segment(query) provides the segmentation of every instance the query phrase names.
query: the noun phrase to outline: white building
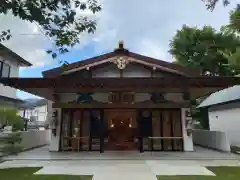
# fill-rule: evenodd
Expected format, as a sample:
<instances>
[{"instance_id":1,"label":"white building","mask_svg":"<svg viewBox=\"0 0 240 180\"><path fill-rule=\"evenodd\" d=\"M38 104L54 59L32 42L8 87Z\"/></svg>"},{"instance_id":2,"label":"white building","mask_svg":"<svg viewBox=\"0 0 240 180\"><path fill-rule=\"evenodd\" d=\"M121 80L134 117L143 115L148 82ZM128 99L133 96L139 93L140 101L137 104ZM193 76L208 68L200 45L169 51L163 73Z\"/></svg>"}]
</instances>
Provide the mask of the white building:
<instances>
[{"instance_id":1,"label":"white building","mask_svg":"<svg viewBox=\"0 0 240 180\"><path fill-rule=\"evenodd\" d=\"M201 108L208 108L209 126L211 131L220 131L225 132L232 146L239 146L240 148L240 86L236 84L236 86L231 87L212 94L198 106Z\"/></svg>"},{"instance_id":2,"label":"white building","mask_svg":"<svg viewBox=\"0 0 240 180\"><path fill-rule=\"evenodd\" d=\"M6 47L4 45L0 44L0 78L7 78L11 77L12 78L19 77L19 69L20 67L31 66L32 64L21 57ZM16 89L8 86L4 86L4 85L0 83L0 107L6 107L10 106L11 107L16 107L20 102L20 105L23 101L17 98Z\"/></svg>"},{"instance_id":3,"label":"white building","mask_svg":"<svg viewBox=\"0 0 240 180\"><path fill-rule=\"evenodd\" d=\"M22 105L20 110L19 111L19 115L23 118L27 120L28 120L28 129L30 129L43 128L47 123L47 108L48 101L45 99L26 99L24 104Z\"/></svg>"}]
</instances>

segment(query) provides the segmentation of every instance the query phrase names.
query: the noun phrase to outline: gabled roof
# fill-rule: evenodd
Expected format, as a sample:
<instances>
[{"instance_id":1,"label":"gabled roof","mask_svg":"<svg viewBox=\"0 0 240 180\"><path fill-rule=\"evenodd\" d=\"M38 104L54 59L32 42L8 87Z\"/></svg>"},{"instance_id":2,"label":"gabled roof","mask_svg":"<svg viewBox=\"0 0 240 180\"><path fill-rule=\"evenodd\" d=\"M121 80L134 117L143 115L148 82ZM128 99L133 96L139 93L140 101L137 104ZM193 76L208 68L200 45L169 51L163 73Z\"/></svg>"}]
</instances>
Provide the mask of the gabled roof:
<instances>
[{"instance_id":1,"label":"gabled roof","mask_svg":"<svg viewBox=\"0 0 240 180\"><path fill-rule=\"evenodd\" d=\"M130 58L137 63L143 64L143 65L155 67L162 70L180 75L187 76L199 76L199 73L192 69L188 69L180 65L176 64L149 57L145 56L132 52L128 51L128 50L123 48L123 44L119 44L119 48L116 49L112 52L108 53L98 56L80 61L71 64L56 68L45 71L42 73L44 77L55 77L60 76L64 71L64 73L69 72L69 73L83 69L86 69L86 67L98 66L98 65L109 62L111 59L115 57L120 55L123 56Z\"/></svg>"},{"instance_id":2,"label":"gabled roof","mask_svg":"<svg viewBox=\"0 0 240 180\"><path fill-rule=\"evenodd\" d=\"M24 59L20 56L14 52L12 51L8 48L2 44L0 42L0 56L2 51L4 54L7 54L11 56L16 60L20 62L21 66L32 66L32 64Z\"/></svg>"},{"instance_id":3,"label":"gabled roof","mask_svg":"<svg viewBox=\"0 0 240 180\"><path fill-rule=\"evenodd\" d=\"M3 100L4 101L11 102L15 103L20 104L24 103L24 101L20 99L14 98L9 97L0 95L0 101Z\"/></svg>"},{"instance_id":4,"label":"gabled roof","mask_svg":"<svg viewBox=\"0 0 240 180\"><path fill-rule=\"evenodd\" d=\"M235 85L235 86L224 89L220 91L216 92L212 94L203 101L198 107L200 108L214 106L227 103L232 102L239 100L240 102L240 85Z\"/></svg>"}]
</instances>

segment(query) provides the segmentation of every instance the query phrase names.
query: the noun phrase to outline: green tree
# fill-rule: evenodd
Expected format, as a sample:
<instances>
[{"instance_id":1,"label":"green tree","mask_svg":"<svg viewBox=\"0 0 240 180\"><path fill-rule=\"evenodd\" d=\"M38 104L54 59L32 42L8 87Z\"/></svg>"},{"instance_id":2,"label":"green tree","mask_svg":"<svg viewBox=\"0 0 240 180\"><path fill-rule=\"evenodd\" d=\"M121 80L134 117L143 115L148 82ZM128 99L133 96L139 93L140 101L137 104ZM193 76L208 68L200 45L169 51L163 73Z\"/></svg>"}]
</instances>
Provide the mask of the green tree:
<instances>
[{"instance_id":1,"label":"green tree","mask_svg":"<svg viewBox=\"0 0 240 180\"><path fill-rule=\"evenodd\" d=\"M18 131L23 129L24 128L24 124L19 115L17 115L17 110L15 109L5 109L1 108L0 111L0 123L2 128L6 126L12 126L13 130L12 128L13 131Z\"/></svg>"},{"instance_id":2,"label":"green tree","mask_svg":"<svg viewBox=\"0 0 240 180\"><path fill-rule=\"evenodd\" d=\"M15 109L2 109L4 108L0 109L0 120L1 128L3 128L6 126L12 126L12 129L13 133L2 134L0 137L0 152L4 154L2 155L13 154L11 153L16 154L22 150L22 148L20 144L22 140L21 133L16 131L22 130L24 126L23 122L20 117L20 116L17 115L17 110Z\"/></svg>"},{"instance_id":3,"label":"green tree","mask_svg":"<svg viewBox=\"0 0 240 180\"><path fill-rule=\"evenodd\" d=\"M227 27L230 31L231 29L233 33L235 33L239 34L240 32L240 4L238 4L236 8L230 12L229 25L227 25Z\"/></svg>"},{"instance_id":4,"label":"green tree","mask_svg":"<svg viewBox=\"0 0 240 180\"><path fill-rule=\"evenodd\" d=\"M240 46L240 40L236 35L232 33L228 33L218 32L210 26L205 26L201 29L194 27L189 27L184 25L181 30L178 30L176 34L170 43L170 52L176 60L178 64L191 68L197 69L201 75L216 76L229 76L233 75L237 73L237 69L229 64L229 60L226 54L229 55L235 53L238 46Z\"/></svg>"},{"instance_id":5,"label":"green tree","mask_svg":"<svg viewBox=\"0 0 240 180\"><path fill-rule=\"evenodd\" d=\"M77 11L80 10L80 12L89 11L95 13L101 10L101 8L97 0L10 0L1 0L0 9L0 14L4 14L11 13L15 16L23 20L36 23L41 28L45 35L46 35L54 40L55 49L48 50L47 52L52 54L52 57L55 58L59 52L60 54L68 52L70 47L74 46L80 42L80 35L84 32L90 33L94 33L96 29L96 21L82 14L80 17ZM10 29L0 32L0 42L11 38L11 33Z\"/></svg>"},{"instance_id":6,"label":"green tree","mask_svg":"<svg viewBox=\"0 0 240 180\"><path fill-rule=\"evenodd\" d=\"M240 4L238 4L236 8L230 12L229 23L229 24L222 27L221 30L224 34L228 34L229 35L233 34L239 37L240 37ZM229 60L229 65L237 69L237 72L240 72L240 47L237 47L235 52L227 51L221 53Z\"/></svg>"}]
</instances>

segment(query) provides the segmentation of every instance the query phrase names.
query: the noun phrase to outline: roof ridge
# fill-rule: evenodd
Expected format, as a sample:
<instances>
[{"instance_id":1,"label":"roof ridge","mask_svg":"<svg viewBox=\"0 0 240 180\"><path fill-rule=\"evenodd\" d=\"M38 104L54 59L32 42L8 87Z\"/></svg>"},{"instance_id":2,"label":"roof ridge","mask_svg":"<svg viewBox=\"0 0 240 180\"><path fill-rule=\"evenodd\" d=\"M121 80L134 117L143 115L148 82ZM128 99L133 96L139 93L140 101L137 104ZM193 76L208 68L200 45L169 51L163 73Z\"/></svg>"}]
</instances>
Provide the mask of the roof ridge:
<instances>
[{"instance_id":1,"label":"roof ridge","mask_svg":"<svg viewBox=\"0 0 240 180\"><path fill-rule=\"evenodd\" d=\"M46 77L55 77L60 75L63 71L67 71L72 69L77 68L101 61L119 55L123 55L127 56L143 61L160 66L171 69L177 71L181 73L184 73L188 75L193 76L199 75L200 74L195 71L197 70L190 69L180 65L154 58L140 54L133 52L123 48L118 48L111 52L107 53L101 55L71 63L71 64L55 68L45 71L42 72L43 76Z\"/></svg>"}]
</instances>

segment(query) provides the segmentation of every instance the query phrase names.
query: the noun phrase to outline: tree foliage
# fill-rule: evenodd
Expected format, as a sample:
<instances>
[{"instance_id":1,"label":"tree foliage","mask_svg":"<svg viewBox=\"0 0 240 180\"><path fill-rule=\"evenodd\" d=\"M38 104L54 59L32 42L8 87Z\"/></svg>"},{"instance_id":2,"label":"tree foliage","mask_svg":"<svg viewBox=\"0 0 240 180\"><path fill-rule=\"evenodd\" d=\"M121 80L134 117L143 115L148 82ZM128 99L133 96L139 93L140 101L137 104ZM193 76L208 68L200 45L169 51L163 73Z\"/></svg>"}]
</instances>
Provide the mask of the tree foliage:
<instances>
[{"instance_id":1,"label":"tree foliage","mask_svg":"<svg viewBox=\"0 0 240 180\"><path fill-rule=\"evenodd\" d=\"M231 0L202 0L205 4L208 10L212 10L211 11L215 9L213 8L215 8L217 3L220 1L222 1L222 4L225 6L229 5Z\"/></svg>"},{"instance_id":2,"label":"tree foliage","mask_svg":"<svg viewBox=\"0 0 240 180\"><path fill-rule=\"evenodd\" d=\"M22 138L21 133L17 132L13 132L15 133L10 133L1 135L0 138L0 144L1 144L0 148L0 152L4 154L2 155L15 154L16 154L23 150L22 146L20 144L22 140Z\"/></svg>"},{"instance_id":3,"label":"tree foliage","mask_svg":"<svg viewBox=\"0 0 240 180\"><path fill-rule=\"evenodd\" d=\"M238 73L239 69L235 68L235 66L231 66L229 59L226 55L230 55L236 52L236 48L240 46L240 40L236 35L232 33L228 33L218 32L210 26L204 26L203 28L199 29L195 27L189 27L184 25L180 31L179 29L170 44L170 52L174 57L178 63L184 66L191 68L198 69L201 75L217 76L221 75L222 76L230 76Z\"/></svg>"},{"instance_id":4,"label":"tree foliage","mask_svg":"<svg viewBox=\"0 0 240 180\"><path fill-rule=\"evenodd\" d=\"M101 10L101 8L97 0L10 0L1 0L0 9L0 14L6 14L10 12L15 16L20 18L20 19L38 24L46 35L54 40L54 44L57 50L48 50L47 52L52 54L52 57L55 58L58 53L64 53L69 51L69 48L74 46L80 42L80 34L84 32L90 33L94 33L96 29L96 21L84 15L78 16L80 15L76 13L80 10L80 12L89 11L95 13ZM4 30L0 35L0 42L7 39L11 38L10 30Z\"/></svg>"},{"instance_id":5,"label":"tree foliage","mask_svg":"<svg viewBox=\"0 0 240 180\"><path fill-rule=\"evenodd\" d=\"M0 128L2 127L3 128L6 126L12 126L13 130L12 128L13 131L18 131L23 129L24 128L24 124L22 120L21 121L21 117L17 115L17 110L13 109L2 109L4 108L0 109L0 123L1 127Z\"/></svg>"},{"instance_id":6,"label":"tree foliage","mask_svg":"<svg viewBox=\"0 0 240 180\"><path fill-rule=\"evenodd\" d=\"M17 131L22 130L24 126L20 116L17 115L17 110L13 109L6 109L2 108L1 110L0 108L0 120L1 128L3 128L6 126L12 126L12 133L10 132L1 134L0 139L0 152L4 154L4 155L11 154L16 154L22 150L22 148L20 144L22 140L21 133L15 131Z\"/></svg>"},{"instance_id":7,"label":"tree foliage","mask_svg":"<svg viewBox=\"0 0 240 180\"><path fill-rule=\"evenodd\" d=\"M230 18L228 28L232 30L232 31L236 33L240 33L240 4L238 4L236 8L230 12Z\"/></svg>"}]
</instances>

